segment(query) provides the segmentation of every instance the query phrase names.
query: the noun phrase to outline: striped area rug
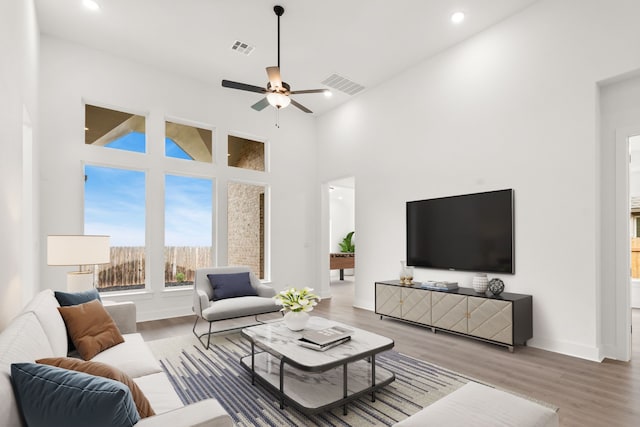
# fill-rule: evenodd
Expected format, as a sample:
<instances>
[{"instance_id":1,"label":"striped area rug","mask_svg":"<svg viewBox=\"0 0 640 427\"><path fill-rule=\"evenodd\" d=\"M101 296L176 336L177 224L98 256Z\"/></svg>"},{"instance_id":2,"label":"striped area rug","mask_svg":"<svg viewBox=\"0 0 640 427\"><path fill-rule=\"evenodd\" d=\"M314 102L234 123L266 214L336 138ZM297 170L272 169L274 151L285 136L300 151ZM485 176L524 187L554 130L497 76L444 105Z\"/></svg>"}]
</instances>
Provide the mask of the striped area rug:
<instances>
[{"instance_id":1,"label":"striped area rug","mask_svg":"<svg viewBox=\"0 0 640 427\"><path fill-rule=\"evenodd\" d=\"M218 400L239 426L367 426L390 425L409 416L465 384L471 379L427 362L416 359L391 350L376 356L377 365L393 371L396 376L396 380L376 393L376 401L372 403L367 396L348 404L348 414L343 416L342 407L312 416L307 416L288 406L281 411L278 399L259 385L251 385L250 375L239 363L240 358L250 353L250 345L237 333L215 337L209 350L205 350L192 335L147 342L154 354L159 360L183 402L187 404L212 397Z\"/></svg>"}]
</instances>

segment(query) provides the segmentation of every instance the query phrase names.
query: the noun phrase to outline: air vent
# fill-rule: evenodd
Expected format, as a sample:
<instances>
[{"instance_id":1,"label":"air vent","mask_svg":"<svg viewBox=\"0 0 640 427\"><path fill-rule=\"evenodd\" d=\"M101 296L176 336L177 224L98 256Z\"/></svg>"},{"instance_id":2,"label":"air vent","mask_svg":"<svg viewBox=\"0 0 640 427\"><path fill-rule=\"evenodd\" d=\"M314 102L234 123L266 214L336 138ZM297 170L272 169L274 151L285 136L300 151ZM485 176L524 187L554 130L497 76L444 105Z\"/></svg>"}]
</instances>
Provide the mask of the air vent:
<instances>
[{"instance_id":1,"label":"air vent","mask_svg":"<svg viewBox=\"0 0 640 427\"><path fill-rule=\"evenodd\" d=\"M333 74L321 82L322 84L350 95L354 95L365 89L365 87L350 80L337 74Z\"/></svg>"},{"instance_id":2,"label":"air vent","mask_svg":"<svg viewBox=\"0 0 640 427\"><path fill-rule=\"evenodd\" d=\"M249 44L236 40L232 46L231 45L231 50L247 55L248 55L254 50L254 46L250 46Z\"/></svg>"}]
</instances>

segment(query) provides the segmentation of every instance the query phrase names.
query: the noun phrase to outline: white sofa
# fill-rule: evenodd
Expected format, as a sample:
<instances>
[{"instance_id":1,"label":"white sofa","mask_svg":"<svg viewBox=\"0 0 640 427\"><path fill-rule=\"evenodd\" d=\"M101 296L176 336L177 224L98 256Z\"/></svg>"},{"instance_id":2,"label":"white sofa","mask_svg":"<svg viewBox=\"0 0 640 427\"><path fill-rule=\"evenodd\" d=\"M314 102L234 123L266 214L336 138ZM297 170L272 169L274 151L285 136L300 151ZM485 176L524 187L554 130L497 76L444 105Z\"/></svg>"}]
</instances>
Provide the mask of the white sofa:
<instances>
[{"instance_id":1,"label":"white sofa","mask_svg":"<svg viewBox=\"0 0 640 427\"><path fill-rule=\"evenodd\" d=\"M183 405L160 365L144 342L140 334L135 333L135 305L131 303L103 304L114 319L126 341L96 355L92 360L112 365L132 377L149 401L157 415L140 420L136 425L141 427L164 426L180 427L185 426L233 426L232 419L215 399L209 399L187 406ZM46 290L39 293L25 308L0 334L0 416L0 426L6 427L23 426L13 391L10 378L11 363L32 362L41 358L67 356L67 337L65 324L57 309L59 305L51 290Z\"/></svg>"}]
</instances>

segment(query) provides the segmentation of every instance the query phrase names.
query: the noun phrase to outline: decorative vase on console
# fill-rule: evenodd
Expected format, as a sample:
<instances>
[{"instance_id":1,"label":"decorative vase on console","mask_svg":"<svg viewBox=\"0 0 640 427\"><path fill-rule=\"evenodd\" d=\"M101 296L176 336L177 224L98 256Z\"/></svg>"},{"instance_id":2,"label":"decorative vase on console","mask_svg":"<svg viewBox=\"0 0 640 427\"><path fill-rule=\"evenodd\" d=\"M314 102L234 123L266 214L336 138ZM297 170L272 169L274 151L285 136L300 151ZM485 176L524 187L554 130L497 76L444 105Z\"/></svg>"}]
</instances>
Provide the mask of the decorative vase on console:
<instances>
[{"instance_id":1,"label":"decorative vase on console","mask_svg":"<svg viewBox=\"0 0 640 427\"><path fill-rule=\"evenodd\" d=\"M406 266L406 262L404 261L400 261L401 266L400 275L399 273L400 279L400 284L406 285L410 285L412 284L414 268L409 266L410 267Z\"/></svg>"},{"instance_id":2,"label":"decorative vase on console","mask_svg":"<svg viewBox=\"0 0 640 427\"><path fill-rule=\"evenodd\" d=\"M312 293L313 289L306 287L301 290L290 288L281 292L273 297L276 304L284 306L280 311L285 312L284 318L284 322L287 328L293 331L299 331L305 328L310 317L309 313L316 306L318 301L320 301L320 297Z\"/></svg>"},{"instance_id":3,"label":"decorative vase on console","mask_svg":"<svg viewBox=\"0 0 640 427\"><path fill-rule=\"evenodd\" d=\"M486 274L482 273L478 273L477 275L473 277L472 286L475 292L480 293L484 293L487 291L488 287L488 279Z\"/></svg>"}]
</instances>

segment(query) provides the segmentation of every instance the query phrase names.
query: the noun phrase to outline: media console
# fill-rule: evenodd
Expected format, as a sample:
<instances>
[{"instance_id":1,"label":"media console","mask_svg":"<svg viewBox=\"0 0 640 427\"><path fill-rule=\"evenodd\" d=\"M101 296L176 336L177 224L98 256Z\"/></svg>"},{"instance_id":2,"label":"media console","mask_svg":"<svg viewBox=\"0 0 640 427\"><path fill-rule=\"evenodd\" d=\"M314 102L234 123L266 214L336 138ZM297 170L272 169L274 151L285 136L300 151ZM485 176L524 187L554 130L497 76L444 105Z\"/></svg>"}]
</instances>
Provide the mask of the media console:
<instances>
[{"instance_id":1,"label":"media console","mask_svg":"<svg viewBox=\"0 0 640 427\"><path fill-rule=\"evenodd\" d=\"M488 293L480 294L469 288L461 288L448 292L423 289L416 285L403 285L397 280L375 282L375 310L382 320L384 316L430 327L433 331L442 330L505 346L512 352L514 345L526 345L527 340L532 338L532 296L512 293L501 293L498 297Z\"/></svg>"}]
</instances>

